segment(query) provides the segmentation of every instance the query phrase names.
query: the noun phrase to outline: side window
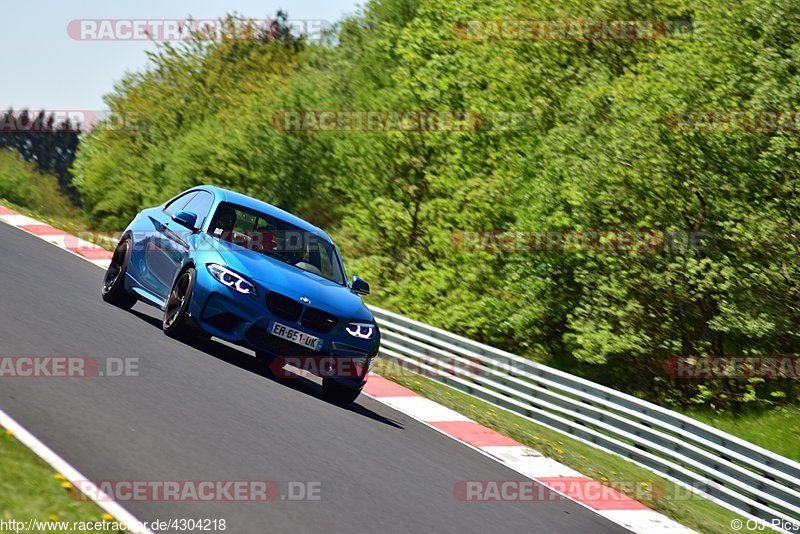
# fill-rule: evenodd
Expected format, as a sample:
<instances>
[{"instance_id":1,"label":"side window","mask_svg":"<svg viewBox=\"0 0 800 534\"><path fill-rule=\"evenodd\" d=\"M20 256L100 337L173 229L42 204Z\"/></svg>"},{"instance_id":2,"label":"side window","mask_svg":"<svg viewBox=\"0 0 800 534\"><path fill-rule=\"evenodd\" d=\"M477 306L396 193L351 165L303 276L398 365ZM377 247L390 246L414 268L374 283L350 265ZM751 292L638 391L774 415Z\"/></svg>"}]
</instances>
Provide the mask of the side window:
<instances>
[{"instance_id":1,"label":"side window","mask_svg":"<svg viewBox=\"0 0 800 534\"><path fill-rule=\"evenodd\" d=\"M210 208L213 201L213 197L211 194L204 191L198 191L181 210L192 212L197 215L197 222L196 227L201 228Z\"/></svg>"},{"instance_id":2,"label":"side window","mask_svg":"<svg viewBox=\"0 0 800 534\"><path fill-rule=\"evenodd\" d=\"M179 211L181 211L184 207L197 193L196 191L192 191L181 196L177 198L171 202L165 207L165 211L169 216L173 216Z\"/></svg>"}]
</instances>

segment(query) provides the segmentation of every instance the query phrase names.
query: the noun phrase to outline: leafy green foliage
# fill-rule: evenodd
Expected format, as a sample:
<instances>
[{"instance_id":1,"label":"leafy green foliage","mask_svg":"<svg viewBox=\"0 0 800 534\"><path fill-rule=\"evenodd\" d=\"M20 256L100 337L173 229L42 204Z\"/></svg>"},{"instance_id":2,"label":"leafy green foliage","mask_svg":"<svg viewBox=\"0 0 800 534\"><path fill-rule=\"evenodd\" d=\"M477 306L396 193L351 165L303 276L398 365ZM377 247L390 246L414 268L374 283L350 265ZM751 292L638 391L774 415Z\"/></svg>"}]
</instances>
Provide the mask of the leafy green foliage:
<instances>
[{"instance_id":1,"label":"leafy green foliage","mask_svg":"<svg viewBox=\"0 0 800 534\"><path fill-rule=\"evenodd\" d=\"M30 208L38 207L42 200L40 192L34 186L32 177L36 171L28 164L20 160L16 153L6 150L0 150L0 197L18 205Z\"/></svg>"},{"instance_id":2,"label":"leafy green foliage","mask_svg":"<svg viewBox=\"0 0 800 534\"><path fill-rule=\"evenodd\" d=\"M40 172L54 174L63 193L68 194L72 203L77 201L77 192L71 184L72 178L69 169L74 161L81 131L85 125L74 124L68 119L58 121L54 112L47 113L43 111L34 113L26 109L19 111L8 109L0 115L0 147L16 151L19 156L26 161L34 163Z\"/></svg>"},{"instance_id":3,"label":"leafy green foliage","mask_svg":"<svg viewBox=\"0 0 800 534\"><path fill-rule=\"evenodd\" d=\"M141 117L137 130L96 129L81 145L75 169L77 185L96 225L120 229L143 205L153 205L194 184L213 183L237 189L288 209L334 232L351 269L371 281L379 303L407 314L666 404L712 404L719 409L797 401L797 381L751 380L676 381L663 373L669 357L797 354L800 344L798 137L794 132L675 132L664 120L672 113L689 110L794 110L799 108L800 8L790 0L747 1L734 5L716 0L523 2L505 0L491 4L468 0L373 0L356 16L340 23L329 46L288 38L167 46L154 55L149 70L127 76L106 99L113 112ZM490 117L509 112L528 117L519 128L486 128L476 132L284 132L272 126L273 113L290 110L467 110ZM466 230L541 232L550 230L653 231L669 236L706 235L700 248L669 240L659 250L642 253L501 253L457 247L457 234ZM565 19L685 21L693 30L644 41L479 41L458 39L454 30L459 20L508 19Z\"/></svg>"}]
</instances>

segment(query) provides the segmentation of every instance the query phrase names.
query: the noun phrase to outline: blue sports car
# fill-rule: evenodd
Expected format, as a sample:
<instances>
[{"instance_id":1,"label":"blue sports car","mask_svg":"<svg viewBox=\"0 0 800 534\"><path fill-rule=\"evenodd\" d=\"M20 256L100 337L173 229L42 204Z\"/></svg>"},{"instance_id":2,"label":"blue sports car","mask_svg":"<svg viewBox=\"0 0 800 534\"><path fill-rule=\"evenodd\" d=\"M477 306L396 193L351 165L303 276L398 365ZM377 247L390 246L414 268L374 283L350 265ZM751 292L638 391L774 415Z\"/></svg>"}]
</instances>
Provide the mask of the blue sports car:
<instances>
[{"instance_id":1,"label":"blue sports car","mask_svg":"<svg viewBox=\"0 0 800 534\"><path fill-rule=\"evenodd\" d=\"M138 299L163 310L163 331L172 338L193 335L212 336L253 349L257 358L275 371L286 362L323 378L323 393L330 401L344 405L355 400L366 382L367 374L379 350L380 334L372 314L359 297L369 293L369 284L355 276L349 284L337 248L328 234L298 217L259 200L213 186L199 186L182 193L163 205L141 211L122 234L104 279L101 296L107 302L128 310Z\"/></svg>"}]
</instances>

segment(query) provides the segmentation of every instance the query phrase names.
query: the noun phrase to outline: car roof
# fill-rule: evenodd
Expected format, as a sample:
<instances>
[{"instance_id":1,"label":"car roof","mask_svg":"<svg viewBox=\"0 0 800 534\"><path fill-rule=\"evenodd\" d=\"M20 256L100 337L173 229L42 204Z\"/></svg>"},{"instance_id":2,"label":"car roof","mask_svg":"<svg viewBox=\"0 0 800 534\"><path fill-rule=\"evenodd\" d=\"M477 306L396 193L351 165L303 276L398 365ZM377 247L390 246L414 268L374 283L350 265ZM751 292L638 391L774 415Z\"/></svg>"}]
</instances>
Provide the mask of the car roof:
<instances>
[{"instance_id":1,"label":"car roof","mask_svg":"<svg viewBox=\"0 0 800 534\"><path fill-rule=\"evenodd\" d=\"M206 185L202 185L191 189L195 190L203 189L215 195L219 200L261 212L289 223L325 239L331 243L333 243L332 239L326 232L295 215L263 201L240 193L215 186Z\"/></svg>"}]
</instances>

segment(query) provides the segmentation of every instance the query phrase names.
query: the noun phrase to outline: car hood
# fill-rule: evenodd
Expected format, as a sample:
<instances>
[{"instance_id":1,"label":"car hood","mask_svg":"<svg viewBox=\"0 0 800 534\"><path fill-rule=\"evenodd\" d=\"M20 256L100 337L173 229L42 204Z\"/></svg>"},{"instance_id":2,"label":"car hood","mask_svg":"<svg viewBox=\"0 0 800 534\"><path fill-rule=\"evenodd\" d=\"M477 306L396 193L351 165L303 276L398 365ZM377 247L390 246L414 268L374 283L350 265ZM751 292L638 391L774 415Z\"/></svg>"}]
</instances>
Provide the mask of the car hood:
<instances>
[{"instance_id":1,"label":"car hood","mask_svg":"<svg viewBox=\"0 0 800 534\"><path fill-rule=\"evenodd\" d=\"M219 239L208 235L224 264L269 290L274 290L298 300L302 297L308 298L312 307L320 308L344 317L360 320L372 320L372 315L359 296L351 292L349 288L285 263L277 259Z\"/></svg>"}]
</instances>

